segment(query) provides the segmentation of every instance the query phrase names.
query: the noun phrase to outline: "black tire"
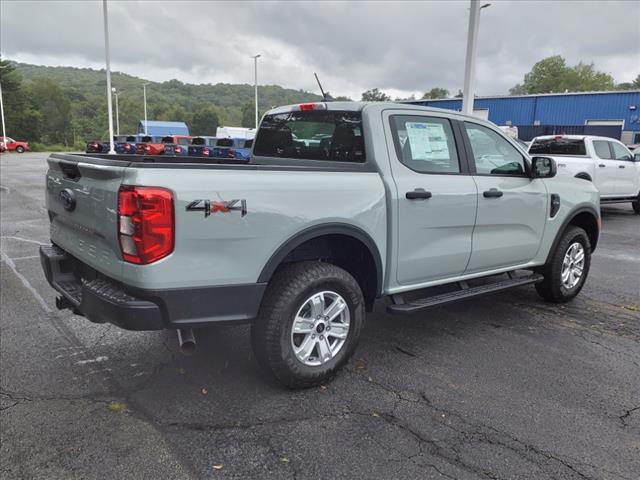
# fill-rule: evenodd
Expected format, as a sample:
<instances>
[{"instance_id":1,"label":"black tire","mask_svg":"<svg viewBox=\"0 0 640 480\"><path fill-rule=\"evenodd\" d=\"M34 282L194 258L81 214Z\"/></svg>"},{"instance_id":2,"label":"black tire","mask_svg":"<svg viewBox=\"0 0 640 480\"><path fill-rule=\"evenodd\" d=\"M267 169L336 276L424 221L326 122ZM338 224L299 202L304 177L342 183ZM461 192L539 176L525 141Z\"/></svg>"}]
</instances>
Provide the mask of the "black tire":
<instances>
[{"instance_id":1,"label":"black tire","mask_svg":"<svg viewBox=\"0 0 640 480\"><path fill-rule=\"evenodd\" d=\"M251 329L251 343L256 358L261 365L271 371L280 383L290 388L306 388L318 385L332 377L339 368L350 358L358 343L365 317L365 304L362 292L358 283L348 272L332 264L317 262L300 262L283 268L277 272L269 283L259 314ZM336 293L344 299L349 311L350 320L348 333L343 345L333 358L320 365L310 366L297 358L292 345L292 337L293 321L298 311L313 294L328 290Z\"/></svg>"},{"instance_id":2,"label":"black tire","mask_svg":"<svg viewBox=\"0 0 640 480\"><path fill-rule=\"evenodd\" d=\"M25 147L19 146L16 148L16 152L19 153L23 153L25 151L24 148Z\"/></svg>"},{"instance_id":3,"label":"black tire","mask_svg":"<svg viewBox=\"0 0 640 480\"><path fill-rule=\"evenodd\" d=\"M633 209L636 214L640 214L640 193L639 193L636 201L634 202L632 202L632 207Z\"/></svg>"},{"instance_id":4,"label":"black tire","mask_svg":"<svg viewBox=\"0 0 640 480\"><path fill-rule=\"evenodd\" d=\"M589 272L591 256L591 249L589 237L582 228L574 226L570 226L563 234L547 264L543 267L542 272L545 280L535 285L538 294L546 300L555 303L564 303L573 299L580 291L583 287ZM581 244L584 251L584 263L582 273L578 282L571 288L567 288L563 283L561 278L563 265L566 255L570 247L576 242Z\"/></svg>"}]
</instances>

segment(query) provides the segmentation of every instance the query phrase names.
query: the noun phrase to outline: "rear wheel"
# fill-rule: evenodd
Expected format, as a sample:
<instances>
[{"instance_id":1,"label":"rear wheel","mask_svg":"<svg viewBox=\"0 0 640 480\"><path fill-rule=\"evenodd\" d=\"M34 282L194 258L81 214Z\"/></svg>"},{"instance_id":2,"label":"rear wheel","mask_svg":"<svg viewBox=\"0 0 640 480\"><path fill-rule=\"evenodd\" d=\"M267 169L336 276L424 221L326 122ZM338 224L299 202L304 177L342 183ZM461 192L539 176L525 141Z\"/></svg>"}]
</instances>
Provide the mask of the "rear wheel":
<instances>
[{"instance_id":1,"label":"rear wheel","mask_svg":"<svg viewBox=\"0 0 640 480\"><path fill-rule=\"evenodd\" d=\"M536 285L537 292L546 300L557 303L567 302L574 298L581 290L586 280L590 268L591 248L588 236L582 228L571 226L564 233L557 245L549 261L543 268L544 280Z\"/></svg>"},{"instance_id":2,"label":"rear wheel","mask_svg":"<svg viewBox=\"0 0 640 480\"><path fill-rule=\"evenodd\" d=\"M317 385L329 379L351 356L359 339L365 316L364 299L359 285L349 273L335 265L317 262L301 262L284 268L276 274L269 284L258 318L252 327L251 336L254 353L259 362L273 373L280 382L291 388L304 388Z\"/></svg>"},{"instance_id":3,"label":"rear wheel","mask_svg":"<svg viewBox=\"0 0 640 480\"><path fill-rule=\"evenodd\" d=\"M632 207L634 211L636 214L640 214L640 193L639 193L636 201L632 202Z\"/></svg>"},{"instance_id":4,"label":"rear wheel","mask_svg":"<svg viewBox=\"0 0 640 480\"><path fill-rule=\"evenodd\" d=\"M19 145L16 149L16 152L19 153L23 153L25 151L24 147L20 146Z\"/></svg>"}]
</instances>

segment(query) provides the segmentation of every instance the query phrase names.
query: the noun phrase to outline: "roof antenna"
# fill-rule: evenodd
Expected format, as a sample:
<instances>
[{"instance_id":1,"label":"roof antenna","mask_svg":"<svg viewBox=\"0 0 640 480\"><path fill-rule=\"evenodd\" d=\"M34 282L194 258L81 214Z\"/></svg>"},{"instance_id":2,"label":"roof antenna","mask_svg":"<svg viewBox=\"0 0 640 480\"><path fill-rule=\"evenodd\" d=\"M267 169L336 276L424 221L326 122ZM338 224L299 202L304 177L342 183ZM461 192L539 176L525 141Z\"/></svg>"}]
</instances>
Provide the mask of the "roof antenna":
<instances>
[{"instance_id":1,"label":"roof antenna","mask_svg":"<svg viewBox=\"0 0 640 480\"><path fill-rule=\"evenodd\" d=\"M314 72L314 75L319 86L324 101L331 101L334 99L327 93L329 92L325 93L323 89L319 79L317 75L318 74Z\"/></svg>"}]
</instances>

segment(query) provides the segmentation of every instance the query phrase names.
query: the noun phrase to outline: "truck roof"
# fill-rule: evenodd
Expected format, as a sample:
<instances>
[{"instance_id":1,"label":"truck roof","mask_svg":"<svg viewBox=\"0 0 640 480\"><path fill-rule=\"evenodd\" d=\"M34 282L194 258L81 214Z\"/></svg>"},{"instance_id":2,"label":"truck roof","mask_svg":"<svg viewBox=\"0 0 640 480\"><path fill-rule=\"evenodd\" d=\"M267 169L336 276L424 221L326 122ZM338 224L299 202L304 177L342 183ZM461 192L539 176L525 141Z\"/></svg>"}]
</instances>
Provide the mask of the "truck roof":
<instances>
[{"instance_id":1,"label":"truck roof","mask_svg":"<svg viewBox=\"0 0 640 480\"><path fill-rule=\"evenodd\" d=\"M570 135L559 134L555 135L549 135L539 136L535 137L532 141L538 140L538 139L542 140L558 138L563 138L573 140L585 140L589 139L594 140L604 140L608 141L611 140L615 140L614 138L608 137L589 135Z\"/></svg>"},{"instance_id":2,"label":"truck roof","mask_svg":"<svg viewBox=\"0 0 640 480\"><path fill-rule=\"evenodd\" d=\"M308 106L312 109L315 109L310 106L323 105L317 110L338 111L361 111L368 107L376 107L391 108L401 110L419 110L427 112L443 113L471 119L485 123L489 123L484 120L452 110L404 103L388 102L343 101L332 101L330 102L313 102L288 105L274 108L266 112L267 115L282 113L286 113L301 110L301 106Z\"/></svg>"}]
</instances>

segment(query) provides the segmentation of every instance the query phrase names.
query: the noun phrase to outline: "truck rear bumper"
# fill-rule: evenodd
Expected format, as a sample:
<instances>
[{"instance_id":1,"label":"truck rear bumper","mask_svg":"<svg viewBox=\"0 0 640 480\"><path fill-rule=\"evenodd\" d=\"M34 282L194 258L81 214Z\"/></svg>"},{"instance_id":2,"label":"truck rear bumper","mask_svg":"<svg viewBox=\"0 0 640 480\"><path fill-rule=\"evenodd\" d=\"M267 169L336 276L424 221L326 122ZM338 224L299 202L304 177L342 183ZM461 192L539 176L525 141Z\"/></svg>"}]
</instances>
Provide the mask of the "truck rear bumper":
<instances>
[{"instance_id":1,"label":"truck rear bumper","mask_svg":"<svg viewBox=\"0 0 640 480\"><path fill-rule=\"evenodd\" d=\"M125 285L102 275L55 245L40 247L40 256L43 269L48 282L62 296L57 303L59 308L70 308L96 323L111 323L127 330L159 330L169 328L195 328L224 323L250 323L257 315L266 284L256 284L157 290L142 289Z\"/></svg>"}]
</instances>

